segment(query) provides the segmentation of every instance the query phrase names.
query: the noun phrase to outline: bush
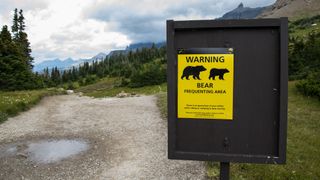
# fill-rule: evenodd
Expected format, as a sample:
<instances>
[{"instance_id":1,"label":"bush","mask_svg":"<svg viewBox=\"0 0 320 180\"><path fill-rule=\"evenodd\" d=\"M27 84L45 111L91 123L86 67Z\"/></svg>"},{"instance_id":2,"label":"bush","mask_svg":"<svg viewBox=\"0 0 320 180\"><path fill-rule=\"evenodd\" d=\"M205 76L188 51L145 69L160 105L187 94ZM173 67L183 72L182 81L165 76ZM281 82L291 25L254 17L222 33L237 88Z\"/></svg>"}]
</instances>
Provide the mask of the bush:
<instances>
[{"instance_id":1,"label":"bush","mask_svg":"<svg viewBox=\"0 0 320 180\"><path fill-rule=\"evenodd\" d=\"M121 82L119 86L122 87L128 86L130 84L130 80L125 78L121 78L120 82Z\"/></svg>"},{"instance_id":2,"label":"bush","mask_svg":"<svg viewBox=\"0 0 320 180\"><path fill-rule=\"evenodd\" d=\"M71 89L72 90L76 89L80 87L78 82L70 82L67 84L67 88L65 89Z\"/></svg>"},{"instance_id":3,"label":"bush","mask_svg":"<svg viewBox=\"0 0 320 180\"><path fill-rule=\"evenodd\" d=\"M1 111L0 112L0 124L8 119L8 115L5 113Z\"/></svg>"},{"instance_id":4,"label":"bush","mask_svg":"<svg viewBox=\"0 0 320 180\"><path fill-rule=\"evenodd\" d=\"M293 38L289 41L291 41L289 48L290 49L289 54L289 79L292 80L298 80L305 79L311 71L312 72L318 71L320 67L320 33L313 32L308 35L308 36L306 40Z\"/></svg>"},{"instance_id":5,"label":"bush","mask_svg":"<svg viewBox=\"0 0 320 180\"><path fill-rule=\"evenodd\" d=\"M148 63L144 65L141 69L137 71L131 76L130 81L129 87L133 87L133 88L145 86L150 85L155 85L160 84L164 82L166 82L166 66L159 63L151 62L153 63Z\"/></svg>"},{"instance_id":6,"label":"bush","mask_svg":"<svg viewBox=\"0 0 320 180\"><path fill-rule=\"evenodd\" d=\"M97 83L98 77L95 75L88 75L87 77L79 79L77 83L76 81L75 85L74 83L73 86L77 86L72 88L78 88L78 86L83 86L95 83L96 81Z\"/></svg>"},{"instance_id":7,"label":"bush","mask_svg":"<svg viewBox=\"0 0 320 180\"><path fill-rule=\"evenodd\" d=\"M316 72L314 72L309 74L306 79L302 80L296 84L297 89L302 93L307 96L312 96L317 97L320 101L320 71Z\"/></svg>"}]
</instances>

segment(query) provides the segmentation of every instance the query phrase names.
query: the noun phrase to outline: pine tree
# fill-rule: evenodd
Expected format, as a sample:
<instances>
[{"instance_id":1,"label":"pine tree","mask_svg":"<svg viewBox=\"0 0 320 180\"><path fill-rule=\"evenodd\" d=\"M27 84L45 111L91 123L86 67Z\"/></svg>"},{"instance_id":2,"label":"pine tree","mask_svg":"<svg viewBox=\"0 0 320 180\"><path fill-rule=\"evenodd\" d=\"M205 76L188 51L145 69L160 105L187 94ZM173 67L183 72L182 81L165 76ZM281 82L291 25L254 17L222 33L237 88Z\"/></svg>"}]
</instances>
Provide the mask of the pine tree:
<instances>
[{"instance_id":1,"label":"pine tree","mask_svg":"<svg viewBox=\"0 0 320 180\"><path fill-rule=\"evenodd\" d=\"M18 42L20 46L22 51L23 51L25 59L25 62L32 71L33 65L32 66L33 61L33 57L31 55L31 51L30 44L28 40L27 34L25 32L21 32L20 30L19 34L19 38Z\"/></svg>"},{"instance_id":2,"label":"pine tree","mask_svg":"<svg viewBox=\"0 0 320 180\"><path fill-rule=\"evenodd\" d=\"M24 21L25 19L23 15L23 11L22 8L19 12L18 21L18 38L16 41L19 45L23 52L25 57L25 62L32 71L33 65L32 66L33 61L33 57L31 55L31 51L30 44L28 38L27 33L24 32L25 28L25 23Z\"/></svg>"},{"instance_id":3,"label":"pine tree","mask_svg":"<svg viewBox=\"0 0 320 180\"><path fill-rule=\"evenodd\" d=\"M18 20L18 11L16 7L14 11L13 24L11 28L15 41L16 40L18 39L18 33L19 29Z\"/></svg>"},{"instance_id":4,"label":"pine tree","mask_svg":"<svg viewBox=\"0 0 320 180\"><path fill-rule=\"evenodd\" d=\"M27 35L24 31L25 27L23 13L21 9L18 16L18 9L14 10L13 24L11 27L13 38L8 30L8 26L3 26L3 27L0 33L0 90L13 90L32 89L36 88L43 87L43 83L40 76L33 74L32 69L32 61L30 45L27 38Z\"/></svg>"},{"instance_id":5,"label":"pine tree","mask_svg":"<svg viewBox=\"0 0 320 180\"><path fill-rule=\"evenodd\" d=\"M0 38L2 43L7 43L7 44L12 42L12 40L10 32L9 33L7 25L4 25L2 28L1 32L0 33Z\"/></svg>"},{"instance_id":6,"label":"pine tree","mask_svg":"<svg viewBox=\"0 0 320 180\"><path fill-rule=\"evenodd\" d=\"M0 62L0 69L1 75L0 73L1 84L0 89L6 89L10 90L21 89L25 89L29 86L28 81L30 81L30 77L32 74L32 72L28 70L28 69L25 63L22 63L24 59L23 54L21 50L13 40L12 42L10 31L9 33L8 28L7 26L3 26L3 27L0 34L1 43Z\"/></svg>"},{"instance_id":7,"label":"pine tree","mask_svg":"<svg viewBox=\"0 0 320 180\"><path fill-rule=\"evenodd\" d=\"M23 15L23 11L21 8L19 12L18 23L18 28L19 32L24 32L25 28L25 22L24 21L25 19Z\"/></svg>"}]
</instances>

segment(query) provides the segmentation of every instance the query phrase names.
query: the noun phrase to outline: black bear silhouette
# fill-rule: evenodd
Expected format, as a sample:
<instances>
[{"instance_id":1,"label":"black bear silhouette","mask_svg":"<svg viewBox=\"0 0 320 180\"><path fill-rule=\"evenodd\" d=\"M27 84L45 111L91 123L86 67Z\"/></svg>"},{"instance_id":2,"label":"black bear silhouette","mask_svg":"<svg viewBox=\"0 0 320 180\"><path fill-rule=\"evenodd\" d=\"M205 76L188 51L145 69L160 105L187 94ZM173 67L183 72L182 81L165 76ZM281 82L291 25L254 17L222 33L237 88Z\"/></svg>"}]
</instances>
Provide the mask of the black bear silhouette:
<instances>
[{"instance_id":1,"label":"black bear silhouette","mask_svg":"<svg viewBox=\"0 0 320 180\"><path fill-rule=\"evenodd\" d=\"M212 68L210 71L209 81L212 77L213 80L215 80L215 76L219 76L220 81L221 80L224 80L224 75L225 73L229 73L229 70L225 68L226 69L222 69Z\"/></svg>"},{"instance_id":2,"label":"black bear silhouette","mask_svg":"<svg viewBox=\"0 0 320 180\"><path fill-rule=\"evenodd\" d=\"M192 75L194 80L195 79L201 80L200 77L200 72L205 71L206 71L206 68L202 66L187 66L183 71L183 75L181 77L182 80L185 76L187 80L189 80L189 76L191 76Z\"/></svg>"}]
</instances>

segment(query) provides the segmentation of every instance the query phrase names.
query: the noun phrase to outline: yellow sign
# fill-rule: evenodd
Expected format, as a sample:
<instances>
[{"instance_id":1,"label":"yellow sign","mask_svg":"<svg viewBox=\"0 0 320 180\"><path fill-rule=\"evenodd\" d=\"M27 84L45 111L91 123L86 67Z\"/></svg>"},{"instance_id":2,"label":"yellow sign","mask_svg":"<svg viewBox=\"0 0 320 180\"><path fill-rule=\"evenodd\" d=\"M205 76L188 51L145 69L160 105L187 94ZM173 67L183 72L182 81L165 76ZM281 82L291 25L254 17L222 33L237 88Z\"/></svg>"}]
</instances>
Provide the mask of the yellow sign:
<instances>
[{"instance_id":1,"label":"yellow sign","mask_svg":"<svg viewBox=\"0 0 320 180\"><path fill-rule=\"evenodd\" d=\"M232 49L229 49L229 53L218 53L198 54L192 53L188 54L184 53L178 54L178 82L178 118L212 119L229 120L233 120L233 94L234 60L234 56L232 53Z\"/></svg>"}]
</instances>

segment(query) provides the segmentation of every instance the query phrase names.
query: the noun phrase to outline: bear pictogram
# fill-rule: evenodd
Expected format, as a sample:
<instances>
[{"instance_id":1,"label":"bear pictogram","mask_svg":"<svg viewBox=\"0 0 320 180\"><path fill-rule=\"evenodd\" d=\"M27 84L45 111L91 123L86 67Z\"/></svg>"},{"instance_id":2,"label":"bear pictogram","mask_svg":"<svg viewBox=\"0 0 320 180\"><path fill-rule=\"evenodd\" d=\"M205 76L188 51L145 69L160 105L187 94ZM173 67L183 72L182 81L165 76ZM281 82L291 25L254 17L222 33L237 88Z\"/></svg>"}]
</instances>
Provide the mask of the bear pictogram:
<instances>
[{"instance_id":1,"label":"bear pictogram","mask_svg":"<svg viewBox=\"0 0 320 180\"><path fill-rule=\"evenodd\" d=\"M195 79L201 80L200 77L200 72L205 71L206 71L206 68L202 66L187 66L183 71L183 75L181 77L182 80L185 76L187 80L189 80L189 76L191 76L192 75L194 80Z\"/></svg>"},{"instance_id":2,"label":"bear pictogram","mask_svg":"<svg viewBox=\"0 0 320 180\"><path fill-rule=\"evenodd\" d=\"M221 80L224 80L224 75L225 73L229 73L229 70L225 68L226 69L222 69L212 68L210 71L209 81L212 77L213 80L215 80L215 76L219 76L220 81Z\"/></svg>"}]
</instances>

